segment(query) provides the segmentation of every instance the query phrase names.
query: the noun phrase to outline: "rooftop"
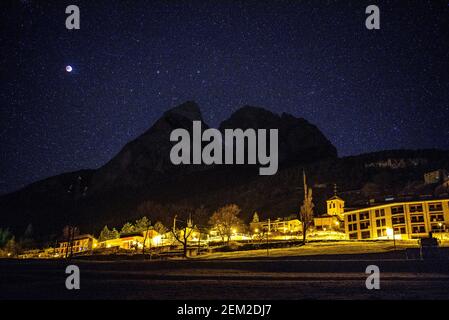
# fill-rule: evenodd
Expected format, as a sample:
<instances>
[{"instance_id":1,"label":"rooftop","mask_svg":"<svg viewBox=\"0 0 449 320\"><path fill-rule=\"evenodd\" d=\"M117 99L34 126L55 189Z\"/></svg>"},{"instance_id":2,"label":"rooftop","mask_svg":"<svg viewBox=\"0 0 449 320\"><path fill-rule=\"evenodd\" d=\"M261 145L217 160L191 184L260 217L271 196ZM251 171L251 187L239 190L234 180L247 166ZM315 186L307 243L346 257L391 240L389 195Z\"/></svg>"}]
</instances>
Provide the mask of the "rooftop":
<instances>
[{"instance_id":1,"label":"rooftop","mask_svg":"<svg viewBox=\"0 0 449 320\"><path fill-rule=\"evenodd\" d=\"M418 203L422 202L445 201L449 201L449 198L430 197L426 197L420 196L422 197L417 197L409 198L411 197L400 198L390 197L392 198L387 198L383 201L368 203L364 206L348 208L349 210L344 212L344 214L365 209L369 209L379 207L390 205L398 205L406 203Z\"/></svg>"}]
</instances>

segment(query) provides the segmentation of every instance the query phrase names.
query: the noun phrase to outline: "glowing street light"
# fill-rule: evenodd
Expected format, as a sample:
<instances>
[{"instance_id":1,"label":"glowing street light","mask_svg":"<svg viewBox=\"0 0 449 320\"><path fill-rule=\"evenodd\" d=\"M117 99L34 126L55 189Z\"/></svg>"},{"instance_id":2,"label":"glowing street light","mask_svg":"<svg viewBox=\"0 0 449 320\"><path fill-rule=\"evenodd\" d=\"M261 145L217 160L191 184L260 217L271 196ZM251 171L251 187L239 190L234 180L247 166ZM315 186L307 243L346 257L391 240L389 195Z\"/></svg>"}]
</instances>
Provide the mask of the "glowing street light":
<instances>
[{"instance_id":1,"label":"glowing street light","mask_svg":"<svg viewBox=\"0 0 449 320\"><path fill-rule=\"evenodd\" d=\"M390 235L392 237L394 242L394 247L396 251L396 246L395 239L394 230L392 228L388 228L386 229L387 237L390 238Z\"/></svg>"},{"instance_id":2,"label":"glowing street light","mask_svg":"<svg viewBox=\"0 0 449 320\"><path fill-rule=\"evenodd\" d=\"M386 231L388 237L394 236L393 235L393 229L391 228L387 228Z\"/></svg>"}]
</instances>

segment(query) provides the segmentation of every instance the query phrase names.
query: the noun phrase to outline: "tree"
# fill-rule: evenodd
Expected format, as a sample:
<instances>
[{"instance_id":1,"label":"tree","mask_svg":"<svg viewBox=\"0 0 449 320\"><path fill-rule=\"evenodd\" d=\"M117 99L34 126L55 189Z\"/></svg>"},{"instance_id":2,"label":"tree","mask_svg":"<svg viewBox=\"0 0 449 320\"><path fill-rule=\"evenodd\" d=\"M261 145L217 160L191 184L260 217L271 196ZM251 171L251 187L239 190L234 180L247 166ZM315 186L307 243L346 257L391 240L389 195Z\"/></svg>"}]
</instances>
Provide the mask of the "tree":
<instances>
[{"instance_id":1,"label":"tree","mask_svg":"<svg viewBox=\"0 0 449 320\"><path fill-rule=\"evenodd\" d=\"M114 228L113 230L109 230L107 225L102 230L99 237L99 241L104 241L112 239L115 239L119 237L119 232Z\"/></svg>"},{"instance_id":2,"label":"tree","mask_svg":"<svg viewBox=\"0 0 449 320\"><path fill-rule=\"evenodd\" d=\"M3 248L6 244L12 237L13 236L9 230L10 229L4 229L0 228L0 248Z\"/></svg>"},{"instance_id":3,"label":"tree","mask_svg":"<svg viewBox=\"0 0 449 320\"><path fill-rule=\"evenodd\" d=\"M186 223L185 222L178 219L177 220L177 215L175 215L173 221L173 226L172 233L175 238L178 242L182 244L183 248L183 256L187 258L187 249L188 239L193 232L194 228L192 219L190 218L188 219ZM183 227L179 227L180 224Z\"/></svg>"},{"instance_id":4,"label":"tree","mask_svg":"<svg viewBox=\"0 0 449 320\"><path fill-rule=\"evenodd\" d=\"M20 244L21 248L26 249L30 249L34 247L35 247L35 242L33 238L33 228L31 224L29 224L24 232L23 236L20 239Z\"/></svg>"},{"instance_id":5,"label":"tree","mask_svg":"<svg viewBox=\"0 0 449 320\"><path fill-rule=\"evenodd\" d=\"M136 220L134 227L136 233L137 232L145 232L151 224L151 221L145 216L140 219Z\"/></svg>"},{"instance_id":6,"label":"tree","mask_svg":"<svg viewBox=\"0 0 449 320\"><path fill-rule=\"evenodd\" d=\"M104 226L104 227L100 233L98 240L101 242L102 241L109 240L110 238L110 231L107 226L108 225Z\"/></svg>"},{"instance_id":7,"label":"tree","mask_svg":"<svg viewBox=\"0 0 449 320\"><path fill-rule=\"evenodd\" d=\"M113 228L110 233L110 239L116 239L120 237L120 235L119 231L116 230L116 228Z\"/></svg>"},{"instance_id":8,"label":"tree","mask_svg":"<svg viewBox=\"0 0 449 320\"><path fill-rule=\"evenodd\" d=\"M252 222L254 223L258 223L259 221L259 217L257 212L255 212L253 216Z\"/></svg>"},{"instance_id":9,"label":"tree","mask_svg":"<svg viewBox=\"0 0 449 320\"><path fill-rule=\"evenodd\" d=\"M71 225L68 225L63 228L63 238L67 240L68 245L65 257L66 258L73 255L73 246L74 238L79 235L79 228L75 226ZM70 247L70 252L69 250Z\"/></svg>"},{"instance_id":10,"label":"tree","mask_svg":"<svg viewBox=\"0 0 449 320\"><path fill-rule=\"evenodd\" d=\"M120 232L121 235L126 234L132 233L135 232L135 226L131 223L128 222L124 224Z\"/></svg>"},{"instance_id":11,"label":"tree","mask_svg":"<svg viewBox=\"0 0 449 320\"><path fill-rule=\"evenodd\" d=\"M165 234L167 232L167 228L161 223L163 222L157 221L153 227L153 229L161 235Z\"/></svg>"},{"instance_id":12,"label":"tree","mask_svg":"<svg viewBox=\"0 0 449 320\"><path fill-rule=\"evenodd\" d=\"M9 256L17 257L20 253L20 248L19 244L15 241L15 237L13 236L12 238L8 240L5 246L5 250Z\"/></svg>"},{"instance_id":13,"label":"tree","mask_svg":"<svg viewBox=\"0 0 449 320\"><path fill-rule=\"evenodd\" d=\"M229 241L234 229L242 226L243 224L242 220L237 217L241 211L239 207L235 204L231 204L220 208L215 212L213 214L208 223L213 226L212 227L216 229L218 233L221 237L224 242L226 237L226 241L229 242Z\"/></svg>"},{"instance_id":14,"label":"tree","mask_svg":"<svg viewBox=\"0 0 449 320\"><path fill-rule=\"evenodd\" d=\"M307 231L310 227L312 225L313 219L313 211L314 205L312 201L312 189L307 187L305 171L304 173L303 171L304 194L304 200L302 205L300 209L300 213L299 217L302 224L303 232L303 244L307 243L306 242L306 237Z\"/></svg>"},{"instance_id":15,"label":"tree","mask_svg":"<svg viewBox=\"0 0 449 320\"><path fill-rule=\"evenodd\" d=\"M144 237L142 249L142 253L144 256L145 252L145 247L147 240L149 232L151 225L151 221L145 216L140 219L136 220L135 227L136 232L142 232L144 235Z\"/></svg>"}]
</instances>

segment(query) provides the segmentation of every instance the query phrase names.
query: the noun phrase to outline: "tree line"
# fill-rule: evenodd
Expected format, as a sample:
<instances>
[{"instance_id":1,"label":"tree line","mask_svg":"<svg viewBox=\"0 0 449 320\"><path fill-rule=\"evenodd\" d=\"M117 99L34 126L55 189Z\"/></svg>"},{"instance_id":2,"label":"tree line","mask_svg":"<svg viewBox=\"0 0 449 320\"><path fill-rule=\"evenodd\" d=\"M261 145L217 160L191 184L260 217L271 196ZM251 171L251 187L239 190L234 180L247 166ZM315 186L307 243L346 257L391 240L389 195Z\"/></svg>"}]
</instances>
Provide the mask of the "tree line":
<instances>
[{"instance_id":1,"label":"tree line","mask_svg":"<svg viewBox=\"0 0 449 320\"><path fill-rule=\"evenodd\" d=\"M107 225L103 227L99 235L98 240L103 241L120 238L120 236L140 233L144 235L144 239L142 253L145 253L145 245L148 236L149 230L153 230L162 235L169 232L178 243L183 246L184 255L187 255L187 245L190 238L194 232L198 233L198 239L200 242L201 234L205 235L211 229L215 230L221 238L223 242L229 243L232 236L238 230L239 233L244 233L247 229L246 225L240 217L241 210L239 206L235 204L229 204L219 208L210 215L206 226L201 224L205 217L206 212L203 206L199 208L183 214L172 214L173 220L173 226L167 228L159 219L153 226L150 219L144 216L132 222L126 222L119 231L115 228L110 229ZM13 234L7 229L0 228L0 256L16 256L24 250L35 248L36 244L32 237L33 229L30 224L18 241ZM312 189L308 188L305 173L303 171L304 198L300 207L298 218L302 224L303 243L306 243L306 235L313 222L313 213L314 205L312 199ZM63 231L63 238L70 243L79 233L79 229L75 226L66 226ZM152 206L152 202L145 202L140 208L141 211L146 211Z\"/></svg>"}]
</instances>

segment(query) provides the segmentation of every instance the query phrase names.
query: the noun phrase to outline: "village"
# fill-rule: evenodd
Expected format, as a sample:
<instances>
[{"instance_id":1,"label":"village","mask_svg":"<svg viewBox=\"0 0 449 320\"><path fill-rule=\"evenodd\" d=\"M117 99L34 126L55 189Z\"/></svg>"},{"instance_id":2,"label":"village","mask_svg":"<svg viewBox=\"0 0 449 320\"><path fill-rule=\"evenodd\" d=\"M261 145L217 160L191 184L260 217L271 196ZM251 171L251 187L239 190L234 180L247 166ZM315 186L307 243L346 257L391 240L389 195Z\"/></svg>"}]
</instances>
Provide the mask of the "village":
<instances>
[{"instance_id":1,"label":"village","mask_svg":"<svg viewBox=\"0 0 449 320\"><path fill-rule=\"evenodd\" d=\"M196 225L191 216L185 220L173 216L173 226L165 226L159 221L153 224L145 216L133 223L127 222L118 232L114 227L111 231L106 225L98 237L90 234L81 234L76 227L66 227L63 236L51 247L40 249L31 249L20 252L6 252L6 257L29 258L65 258L94 256L127 258L134 256L156 259L181 258L207 256L212 253L227 252L231 255L238 251L265 250L280 248L289 248L310 243L331 243L335 246L343 248L349 244L368 248L369 243L382 241L394 246L418 247L423 239L434 239L439 246L449 245L449 198L430 198L426 196L417 197L413 199L389 198L379 203L372 202L369 206L354 209L345 207L345 201L338 195L337 186L334 186L334 195L326 201L326 214L314 215L313 208L312 189L307 187L306 177L304 173L304 198L299 214L273 219L261 219L258 213L254 212L250 222L246 225L239 217L240 209L235 203L221 207L210 217L209 226ZM436 179L432 175L426 179Z\"/></svg>"}]
</instances>

